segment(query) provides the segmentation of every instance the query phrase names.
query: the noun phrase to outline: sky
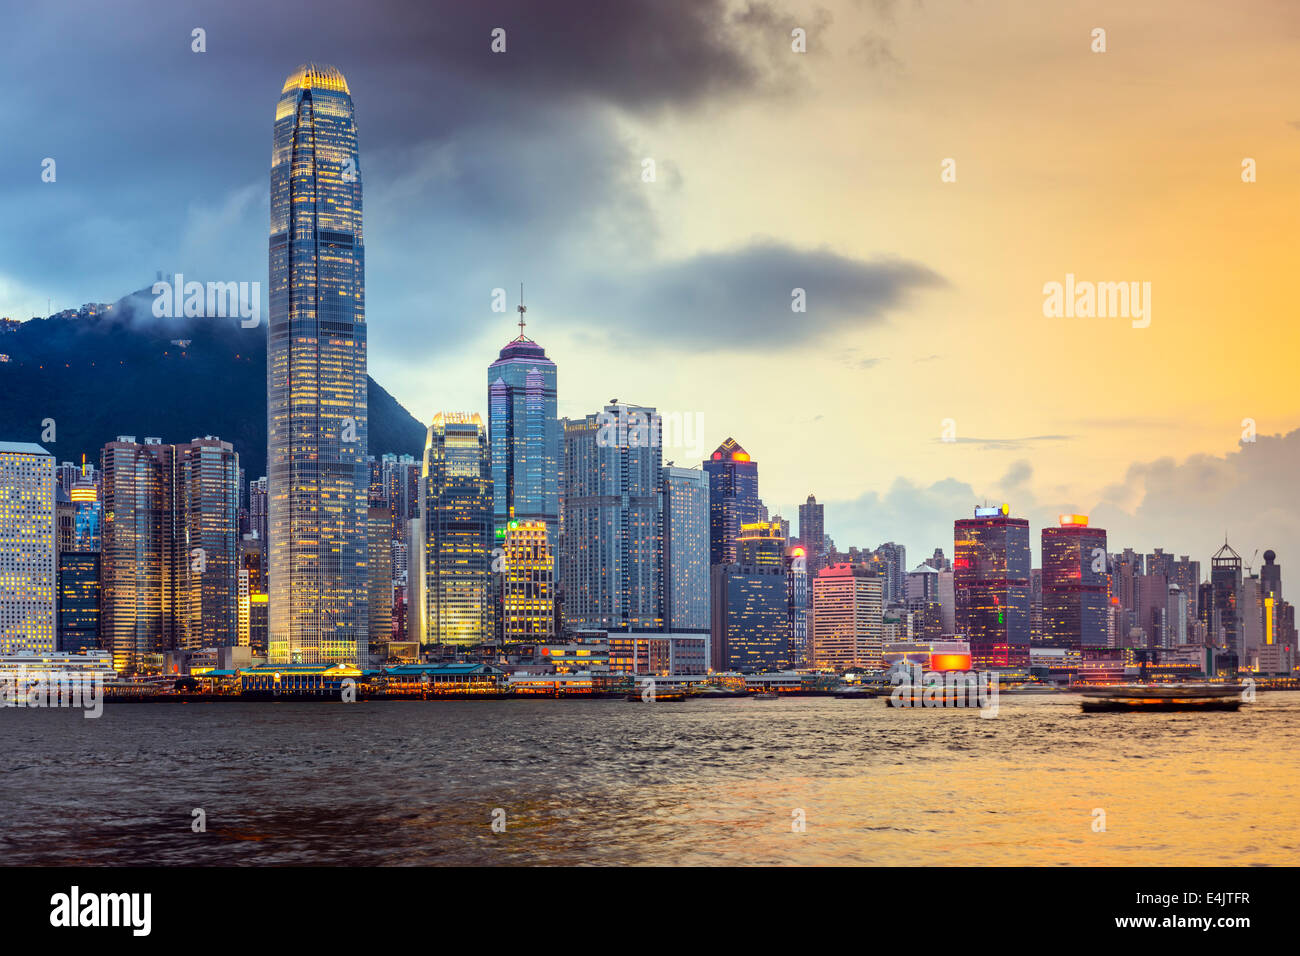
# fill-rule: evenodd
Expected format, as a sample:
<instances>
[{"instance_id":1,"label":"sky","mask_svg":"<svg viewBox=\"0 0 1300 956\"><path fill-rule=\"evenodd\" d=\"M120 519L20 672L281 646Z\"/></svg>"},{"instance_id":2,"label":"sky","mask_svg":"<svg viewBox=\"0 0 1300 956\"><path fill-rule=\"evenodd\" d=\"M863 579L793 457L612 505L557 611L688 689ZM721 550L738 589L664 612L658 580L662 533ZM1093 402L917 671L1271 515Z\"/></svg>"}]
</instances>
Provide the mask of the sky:
<instances>
[{"instance_id":1,"label":"sky","mask_svg":"<svg viewBox=\"0 0 1300 956\"><path fill-rule=\"evenodd\" d=\"M1273 547L1282 566L1300 559L1300 515L1291 493L1300 464L1295 212L1300 194L1300 7L1293 3L841 0L801 3L700 0L380 2L51 3L7 10L9 45L0 61L0 315L21 318L116 298L165 274L266 284L271 119L284 77L305 60L334 64L348 77L356 109L364 190L370 373L423 422L440 410L486 411L486 366L512 335L522 282L530 334L559 365L560 415L584 416L617 396L693 423L664 457L686 465L732 435L759 463L761 495L791 521L808 493L826 505L826 528L840 548L903 542L913 566L938 546L952 554L952 520L981 502L1008 503L1036 529L1077 511L1108 530L1111 550L1163 548L1207 561L1226 536L1244 556ZM1045 285L1066 280L1149 287L1149 319L1045 315ZM56 160L56 181L41 181L43 159ZM507 289L506 312L492 311L495 289ZM505 53L491 51L495 28L505 30Z\"/></svg>"}]
</instances>

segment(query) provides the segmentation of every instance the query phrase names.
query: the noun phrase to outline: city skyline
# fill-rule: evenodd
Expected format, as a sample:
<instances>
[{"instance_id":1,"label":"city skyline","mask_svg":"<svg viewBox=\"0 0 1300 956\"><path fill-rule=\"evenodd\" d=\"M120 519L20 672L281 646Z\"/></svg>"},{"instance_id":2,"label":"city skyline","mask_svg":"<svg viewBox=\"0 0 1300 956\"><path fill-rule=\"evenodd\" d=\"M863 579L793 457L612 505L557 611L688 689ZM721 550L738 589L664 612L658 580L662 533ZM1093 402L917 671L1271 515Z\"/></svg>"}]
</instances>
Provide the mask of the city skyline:
<instances>
[{"instance_id":1,"label":"city skyline","mask_svg":"<svg viewBox=\"0 0 1300 956\"><path fill-rule=\"evenodd\" d=\"M1103 5L1053 21L953 11L949 20L899 4L888 18L832 3L829 23L795 7L764 23L683 11L679 30L655 13L644 26L670 47L700 54L675 84L653 57L634 62L646 88L631 87L585 36L569 39L510 4L485 13L450 12L443 40L418 17L390 63L364 47L335 58L364 95L358 121L369 144L370 239L385 250L368 298L389 326L372 345L373 371L425 423L439 408L483 409L481 358L508 337L518 280L529 285L530 326L567 371L560 415L586 415L612 393L705 417L708 446L733 433L765 466L768 508L787 516L812 491L843 539L896 538L923 552L947 540L940 516L974 500L1008 501L1040 527L1059 513L1087 513L1118 540L1152 543L1205 558L1222 539L1265 541L1284 555L1300 550L1300 524L1278 502L1299 459L1283 358L1294 333L1279 320L1285 244L1232 244L1239 228L1279 237L1294 119L1245 93L1277 79L1279 39L1295 22L1286 10L1241 23L1207 6L1171 45L1122 6ZM107 252L90 236L63 235L59 249L11 245L0 281L0 313L26 319L56 293L70 307L137 284L157 268L212 279L256 280L262 274L250 241L265 210L252 186L265 153L266 84L283 79L286 21L271 16L264 37L236 49L214 12L205 54L189 50L190 25L163 19L138 40L166 63L172 89L155 90L128 68L106 79L106 118L81 117L91 140L128 103L168 109L203 85L205 154L189 166L167 151L138 156L131 171L107 158L88 169L61 125L40 126L75 75L49 76L0 123L39 154L28 165L4 156L8 209L49 220L51 200L72 217L89 190L106 207L89 221L124 239ZM1032 37L1063 65L1058 90L1070 93L1093 145L1064 156L1025 143L999 145L960 111L991 90L1015 96L1050 142L1076 142L1054 104L1014 91L1015 69L998 51ZM1047 319L1041 313L1043 284L1067 277L1153 282L1154 321L1144 330L1111 320ZM461 47L435 75L465 96L444 118L422 111L396 118L379 105L404 92L398 78L421 42L437 53L445 41ZM828 149L780 145L772 125L845 116L847 91L865 86L878 96L853 100L874 133ZM1166 197L1213 191L1221 218L1188 240L1143 201L1144 189ZM555 100L505 135L489 108L528 77ZM1199 92L1215 118L1213 144L1190 139L1187 106L1172 110L1153 70ZM438 244L460 250L431 277L460 276L427 292L430 233L402 226L409 204L441 212ZM677 316L695 314L701 274L725 277L736 290L703 331L683 330ZM769 287L750 281L756 266L808 291L810 309L792 322L786 287L777 323ZM707 368L731 360L784 387L742 397L732 381L711 383ZM1005 181L1031 167L1057 170L1048 204L1007 194ZM310 24L292 43L307 58L343 42L328 24ZM803 170L750 213L756 184L781 167ZM621 238L582 232L588 214L622 209ZM509 50L492 61L489 34L496 14L508 14ZM854 442L810 478L801 467L845 435ZM808 23L808 52L795 61L784 19ZM880 253L927 271L871 272ZM1235 299L1194 263L1221 261ZM794 387L790 362L814 371L818 389ZM628 23L610 12L592 28L625 37ZM1088 48L1095 19L1110 31L1106 54ZM1008 78L968 81L993 56ZM58 182L41 183L37 159L59 159ZM963 219L993 229L1001 244L961 231ZM1127 237L1113 255L1097 237L1122 226ZM867 277L907 293L880 303ZM1259 160L1259 182L1241 182L1241 158ZM931 80L935 49L961 53ZM641 182L642 159L658 158L656 183ZM956 182L941 182L941 160L957 159ZM505 313L490 311L494 288L509 292ZM1053 238L1050 222L1065 222L1076 244ZM104 28L92 10L69 30ZM1137 112L1120 124L1110 116L1120 100ZM579 65L566 77L552 66L563 55ZM413 336L415 316L443 334ZM492 153L479 179L467 159ZM1257 442L1242 442L1244 419L1254 420ZM743 93L736 76L771 81ZM955 442L941 441L946 418L955 419ZM1240 315L1261 337L1237 334ZM140 188L145 173L165 203ZM1116 145L1139 129L1134 152ZM1057 381L1098 384L1058 392ZM521 149L495 149L498 132ZM482 35L481 57L464 37ZM864 408L896 409L867 419Z\"/></svg>"}]
</instances>

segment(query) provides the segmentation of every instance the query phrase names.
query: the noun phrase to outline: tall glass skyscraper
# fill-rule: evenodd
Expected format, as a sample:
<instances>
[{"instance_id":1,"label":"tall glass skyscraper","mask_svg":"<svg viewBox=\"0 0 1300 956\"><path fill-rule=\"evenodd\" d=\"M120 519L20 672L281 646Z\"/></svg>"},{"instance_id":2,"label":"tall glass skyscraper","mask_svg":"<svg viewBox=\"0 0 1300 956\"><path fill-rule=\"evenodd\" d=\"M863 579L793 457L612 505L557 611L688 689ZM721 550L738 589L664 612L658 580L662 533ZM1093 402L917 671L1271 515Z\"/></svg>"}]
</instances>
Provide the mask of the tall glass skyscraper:
<instances>
[{"instance_id":1,"label":"tall glass skyscraper","mask_svg":"<svg viewBox=\"0 0 1300 956\"><path fill-rule=\"evenodd\" d=\"M1058 527L1044 527L1041 532L1042 576L1042 639L1049 646L1072 648L1106 646L1108 642L1107 616L1109 603L1106 530L1089 526L1087 515L1062 515Z\"/></svg>"},{"instance_id":2,"label":"tall glass skyscraper","mask_svg":"<svg viewBox=\"0 0 1300 956\"><path fill-rule=\"evenodd\" d=\"M288 76L276 109L271 174L270 269L270 321L268 345L268 511L270 611L269 657L272 664L365 663L368 625L367 562L367 379L361 177L352 101L346 79L334 67L306 64Z\"/></svg>"},{"instance_id":3,"label":"tall glass skyscraper","mask_svg":"<svg viewBox=\"0 0 1300 956\"><path fill-rule=\"evenodd\" d=\"M703 464L703 470L709 475L710 493L710 563L715 565L737 562L737 539L742 525L767 520L766 510L758 496L758 465L734 439L728 437Z\"/></svg>"},{"instance_id":4,"label":"tall glass skyscraper","mask_svg":"<svg viewBox=\"0 0 1300 956\"><path fill-rule=\"evenodd\" d=\"M501 349L498 359L488 367L489 430L492 460L494 522L498 539L502 539L509 519L546 522L552 548L556 545L559 514L559 482L561 436L557 415L557 367L539 344L524 335L522 317L525 310L521 304L520 334Z\"/></svg>"},{"instance_id":5,"label":"tall glass skyscraper","mask_svg":"<svg viewBox=\"0 0 1300 956\"><path fill-rule=\"evenodd\" d=\"M664 626L671 631L706 629L710 626L709 517L709 493L708 476L703 470L666 466L663 470L663 546Z\"/></svg>"},{"instance_id":6,"label":"tall glass skyscraper","mask_svg":"<svg viewBox=\"0 0 1300 956\"><path fill-rule=\"evenodd\" d=\"M978 668L1019 667L1028 665L1030 638L1030 563L1029 524L1026 519L1010 517L1008 506L976 508L974 517L954 521L954 584L957 630L969 640L973 664Z\"/></svg>"},{"instance_id":7,"label":"tall glass skyscraper","mask_svg":"<svg viewBox=\"0 0 1300 956\"><path fill-rule=\"evenodd\" d=\"M420 485L420 518L423 549L407 559L424 562L414 579L423 589L424 629L420 636L421 644L469 646L493 640L494 632L492 589L493 523L491 503L492 480L486 430L478 413L438 413L428 429Z\"/></svg>"},{"instance_id":8,"label":"tall glass skyscraper","mask_svg":"<svg viewBox=\"0 0 1300 956\"><path fill-rule=\"evenodd\" d=\"M565 524L561 566L565 597L564 612L566 624L571 628L663 629L663 565L662 472L658 414L654 408L611 404L601 413L565 423Z\"/></svg>"}]
</instances>

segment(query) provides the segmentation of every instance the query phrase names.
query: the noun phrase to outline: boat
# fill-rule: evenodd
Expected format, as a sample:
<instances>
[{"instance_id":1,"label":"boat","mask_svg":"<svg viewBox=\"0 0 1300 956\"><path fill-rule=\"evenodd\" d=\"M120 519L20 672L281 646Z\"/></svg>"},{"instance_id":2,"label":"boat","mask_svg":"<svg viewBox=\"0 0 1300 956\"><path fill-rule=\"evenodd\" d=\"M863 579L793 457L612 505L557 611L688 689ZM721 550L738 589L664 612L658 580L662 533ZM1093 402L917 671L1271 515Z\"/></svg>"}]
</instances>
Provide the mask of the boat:
<instances>
[{"instance_id":1,"label":"boat","mask_svg":"<svg viewBox=\"0 0 1300 956\"><path fill-rule=\"evenodd\" d=\"M772 700L779 699L780 695L775 692L768 691L764 692L759 692L749 695L751 699Z\"/></svg>"},{"instance_id":2,"label":"boat","mask_svg":"<svg viewBox=\"0 0 1300 956\"><path fill-rule=\"evenodd\" d=\"M880 695L881 691L877 688L861 686L842 685L834 690L833 695L836 699L871 699Z\"/></svg>"},{"instance_id":3,"label":"boat","mask_svg":"<svg viewBox=\"0 0 1300 956\"><path fill-rule=\"evenodd\" d=\"M1110 687L1101 687L1083 691L1081 705L1083 712L1161 712L1184 711L1237 711L1243 702L1242 697L1243 685L1233 684L1133 684Z\"/></svg>"}]
</instances>

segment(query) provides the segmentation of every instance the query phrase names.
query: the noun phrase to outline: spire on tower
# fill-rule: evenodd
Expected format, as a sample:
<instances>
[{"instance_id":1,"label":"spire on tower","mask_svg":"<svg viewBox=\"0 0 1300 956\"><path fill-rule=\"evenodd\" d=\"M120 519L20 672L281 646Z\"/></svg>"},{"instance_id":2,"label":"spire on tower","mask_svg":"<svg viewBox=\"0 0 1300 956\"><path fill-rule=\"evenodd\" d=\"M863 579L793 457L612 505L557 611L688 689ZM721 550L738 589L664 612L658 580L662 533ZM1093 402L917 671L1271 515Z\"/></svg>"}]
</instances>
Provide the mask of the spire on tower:
<instances>
[{"instance_id":1,"label":"spire on tower","mask_svg":"<svg viewBox=\"0 0 1300 956\"><path fill-rule=\"evenodd\" d=\"M524 329L525 327L525 314L527 309L523 301L524 295L524 289L522 281L521 284L521 291L520 302L517 308L519 315L519 323L520 331L519 340L525 339Z\"/></svg>"}]
</instances>

